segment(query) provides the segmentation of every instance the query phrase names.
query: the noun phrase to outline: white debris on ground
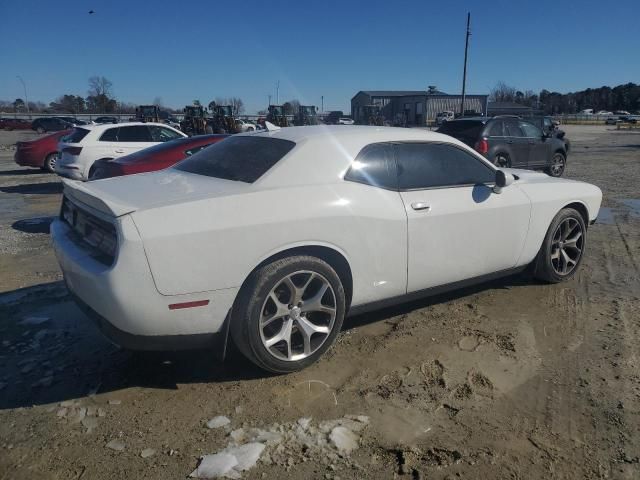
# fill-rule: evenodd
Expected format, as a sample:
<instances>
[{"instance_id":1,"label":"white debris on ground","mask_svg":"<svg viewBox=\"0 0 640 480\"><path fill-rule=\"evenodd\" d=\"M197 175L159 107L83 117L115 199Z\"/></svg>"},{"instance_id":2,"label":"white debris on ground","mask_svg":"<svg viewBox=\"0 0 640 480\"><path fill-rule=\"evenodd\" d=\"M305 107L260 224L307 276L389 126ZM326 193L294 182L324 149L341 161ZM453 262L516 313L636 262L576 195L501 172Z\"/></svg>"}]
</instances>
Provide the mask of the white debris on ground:
<instances>
[{"instance_id":1,"label":"white debris on ground","mask_svg":"<svg viewBox=\"0 0 640 480\"><path fill-rule=\"evenodd\" d=\"M111 449L115 451L122 451L125 449L125 445L123 441L116 439L109 441L105 446L105 447Z\"/></svg>"},{"instance_id":2,"label":"white debris on ground","mask_svg":"<svg viewBox=\"0 0 640 480\"><path fill-rule=\"evenodd\" d=\"M140 455L143 458L148 458L156 454L156 450L151 448L148 448L143 450L142 451Z\"/></svg>"},{"instance_id":3,"label":"white debris on ground","mask_svg":"<svg viewBox=\"0 0 640 480\"><path fill-rule=\"evenodd\" d=\"M207 422L207 427L211 429L220 428L230 424L230 419L225 416L217 416Z\"/></svg>"},{"instance_id":4,"label":"white debris on ground","mask_svg":"<svg viewBox=\"0 0 640 480\"><path fill-rule=\"evenodd\" d=\"M314 423L311 418L302 418L295 422L271 425L265 428L260 428L243 426L230 432L228 447L217 453L203 456L198 466L189 476L196 478L240 478L242 472L253 468L259 459L264 465L279 465L288 469L297 464L309 461L319 462L328 465L349 464L348 454L358 448L360 440L360 432L369 425L369 417L348 415L342 418Z\"/></svg>"}]
</instances>

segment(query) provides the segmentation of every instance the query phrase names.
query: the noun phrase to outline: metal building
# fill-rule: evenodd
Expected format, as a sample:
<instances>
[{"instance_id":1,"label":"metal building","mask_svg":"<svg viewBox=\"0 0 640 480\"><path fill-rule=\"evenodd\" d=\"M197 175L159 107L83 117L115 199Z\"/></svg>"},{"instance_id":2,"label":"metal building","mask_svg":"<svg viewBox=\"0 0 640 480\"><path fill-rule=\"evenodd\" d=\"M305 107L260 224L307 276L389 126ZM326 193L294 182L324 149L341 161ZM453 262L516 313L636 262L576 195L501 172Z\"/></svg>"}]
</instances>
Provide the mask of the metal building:
<instances>
[{"instance_id":1,"label":"metal building","mask_svg":"<svg viewBox=\"0 0 640 480\"><path fill-rule=\"evenodd\" d=\"M368 122L367 107L373 105L380 107L382 115L387 123L394 125L421 126L429 126L433 124L438 113L445 111L459 112L462 99L461 95L451 95L431 89L427 91L360 91L351 99L351 107L352 117L356 123L364 124ZM470 114L479 115L486 115L487 109L488 95L466 95L464 110Z\"/></svg>"}]
</instances>

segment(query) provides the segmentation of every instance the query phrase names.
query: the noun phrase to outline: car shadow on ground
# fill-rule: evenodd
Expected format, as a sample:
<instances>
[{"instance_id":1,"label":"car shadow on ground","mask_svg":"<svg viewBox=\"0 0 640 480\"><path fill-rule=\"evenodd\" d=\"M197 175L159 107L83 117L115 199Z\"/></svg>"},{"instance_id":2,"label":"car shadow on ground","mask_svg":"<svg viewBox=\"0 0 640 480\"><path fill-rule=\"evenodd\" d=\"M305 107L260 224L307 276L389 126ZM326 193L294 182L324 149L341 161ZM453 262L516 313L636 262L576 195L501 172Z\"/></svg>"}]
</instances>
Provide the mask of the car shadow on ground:
<instances>
[{"instance_id":1,"label":"car shadow on ground","mask_svg":"<svg viewBox=\"0 0 640 480\"><path fill-rule=\"evenodd\" d=\"M63 184L60 182L44 182L40 183L35 183L16 185L12 186L0 187L0 191L6 193L35 194L61 194L63 190Z\"/></svg>"},{"instance_id":2,"label":"car shadow on ground","mask_svg":"<svg viewBox=\"0 0 640 480\"><path fill-rule=\"evenodd\" d=\"M18 176L41 175L46 173L40 169L16 169L12 170L4 170L0 171L0 177L5 176Z\"/></svg>"},{"instance_id":3,"label":"car shadow on ground","mask_svg":"<svg viewBox=\"0 0 640 480\"><path fill-rule=\"evenodd\" d=\"M230 342L226 361L220 362L214 350L171 352L132 352L123 350L106 340L87 317L77 308L68 295L62 281L20 289L0 295L0 336L2 343L0 358L0 410L53 403L136 387L176 390L180 384L229 382L267 377L271 375L256 367L242 356ZM502 289L532 283L521 275L507 278L352 317L345 319L344 329L349 330L441 303L471 295L489 289Z\"/></svg>"},{"instance_id":4,"label":"car shadow on ground","mask_svg":"<svg viewBox=\"0 0 640 480\"><path fill-rule=\"evenodd\" d=\"M13 229L26 233L39 234L50 234L50 226L51 222L56 218L52 216L48 217L39 217L27 219L19 220L13 223L12 226Z\"/></svg>"}]
</instances>

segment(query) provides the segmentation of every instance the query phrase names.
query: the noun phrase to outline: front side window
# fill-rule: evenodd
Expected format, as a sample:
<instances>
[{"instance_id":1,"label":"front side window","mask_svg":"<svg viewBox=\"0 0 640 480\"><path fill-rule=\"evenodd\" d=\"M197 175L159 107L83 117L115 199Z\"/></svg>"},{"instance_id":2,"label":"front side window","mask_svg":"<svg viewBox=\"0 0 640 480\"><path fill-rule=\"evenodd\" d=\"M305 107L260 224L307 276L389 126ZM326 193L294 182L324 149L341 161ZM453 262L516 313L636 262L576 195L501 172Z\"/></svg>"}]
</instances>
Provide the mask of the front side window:
<instances>
[{"instance_id":1,"label":"front side window","mask_svg":"<svg viewBox=\"0 0 640 480\"><path fill-rule=\"evenodd\" d=\"M178 133L170 129L162 127L156 126L149 126L150 134L151 132L151 137L153 142L163 142L172 140L178 138L183 138Z\"/></svg>"},{"instance_id":2,"label":"front side window","mask_svg":"<svg viewBox=\"0 0 640 480\"><path fill-rule=\"evenodd\" d=\"M540 129L534 125L530 123L526 122L519 122L519 125L521 129L526 137L535 138L539 138L543 135Z\"/></svg>"},{"instance_id":3,"label":"front side window","mask_svg":"<svg viewBox=\"0 0 640 480\"><path fill-rule=\"evenodd\" d=\"M394 157L393 146L387 143L379 143L375 144L371 144L363 148L354 161L345 176L345 180L388 189L397 189L397 170Z\"/></svg>"},{"instance_id":4,"label":"front side window","mask_svg":"<svg viewBox=\"0 0 640 480\"><path fill-rule=\"evenodd\" d=\"M145 125L137 125L135 126L120 127L118 131L117 137L117 141L122 142L152 142L148 127Z\"/></svg>"},{"instance_id":5,"label":"front side window","mask_svg":"<svg viewBox=\"0 0 640 480\"><path fill-rule=\"evenodd\" d=\"M409 190L468 185L486 184L495 182L495 171L483 162L467 152L453 145L432 143L409 143L395 145L398 168L398 181L400 190Z\"/></svg>"},{"instance_id":6,"label":"front side window","mask_svg":"<svg viewBox=\"0 0 640 480\"><path fill-rule=\"evenodd\" d=\"M295 147L295 143L287 140L264 137L244 136L228 137L223 141L214 144L194 154L178 164L174 168L187 172L221 179L251 183L255 182Z\"/></svg>"}]
</instances>

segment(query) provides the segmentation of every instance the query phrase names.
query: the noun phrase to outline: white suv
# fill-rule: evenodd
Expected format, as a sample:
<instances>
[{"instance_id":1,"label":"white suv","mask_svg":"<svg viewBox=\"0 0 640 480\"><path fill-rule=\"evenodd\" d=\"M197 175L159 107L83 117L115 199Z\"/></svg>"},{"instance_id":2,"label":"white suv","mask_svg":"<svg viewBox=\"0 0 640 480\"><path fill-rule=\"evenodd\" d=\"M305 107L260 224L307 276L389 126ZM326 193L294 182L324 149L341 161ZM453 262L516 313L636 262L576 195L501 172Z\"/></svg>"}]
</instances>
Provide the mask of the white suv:
<instances>
[{"instance_id":1,"label":"white suv","mask_svg":"<svg viewBox=\"0 0 640 480\"><path fill-rule=\"evenodd\" d=\"M55 172L62 176L77 180L88 180L94 161L101 159L112 159L126 155L163 142L188 136L182 132L166 125L157 123L143 123L135 122L130 123L95 125L86 125L76 128L68 135L62 138L58 146L61 156L56 165Z\"/></svg>"}]
</instances>

